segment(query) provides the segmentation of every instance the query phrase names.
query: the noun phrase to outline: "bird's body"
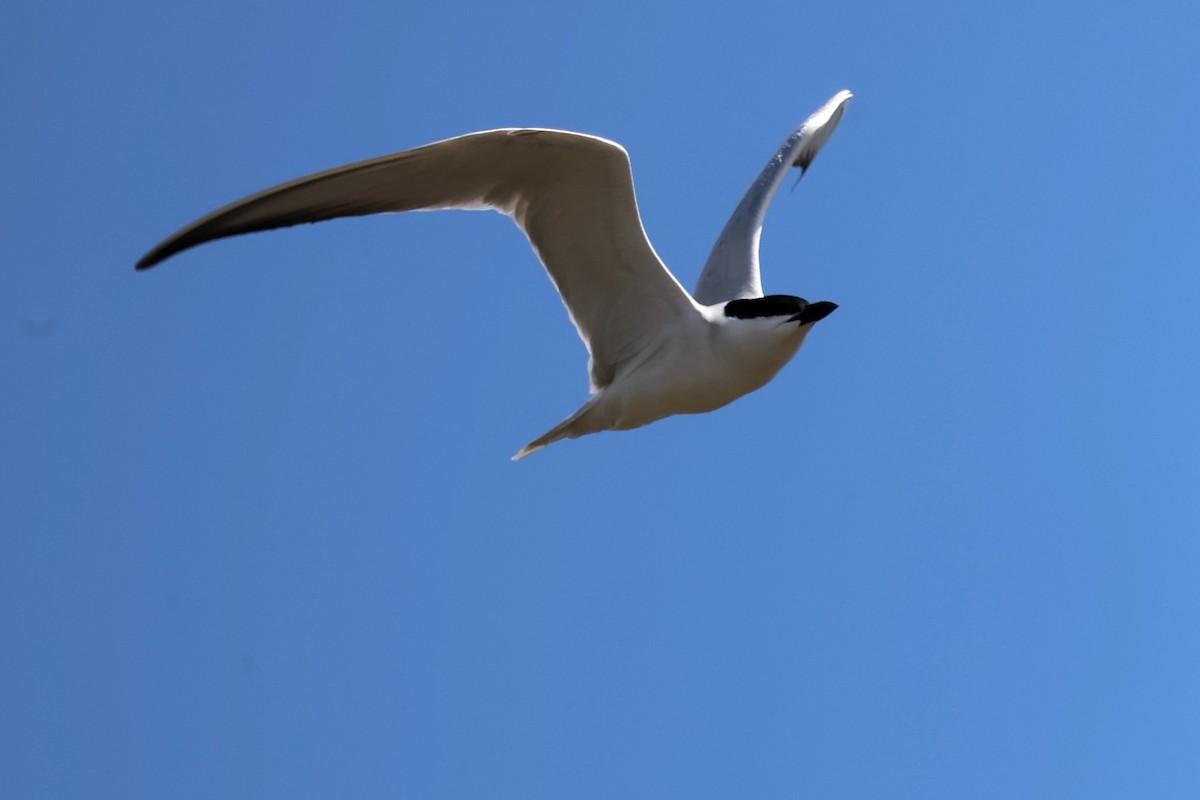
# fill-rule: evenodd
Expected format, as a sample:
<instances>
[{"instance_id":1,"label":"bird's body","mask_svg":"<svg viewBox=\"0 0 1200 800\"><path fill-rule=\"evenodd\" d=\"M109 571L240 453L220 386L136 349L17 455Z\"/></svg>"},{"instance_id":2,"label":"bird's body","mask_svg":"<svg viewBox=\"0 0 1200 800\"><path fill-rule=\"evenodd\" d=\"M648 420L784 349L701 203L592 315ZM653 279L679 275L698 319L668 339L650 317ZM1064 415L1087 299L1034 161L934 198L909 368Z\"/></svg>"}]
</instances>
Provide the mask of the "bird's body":
<instances>
[{"instance_id":1,"label":"bird's body","mask_svg":"<svg viewBox=\"0 0 1200 800\"><path fill-rule=\"evenodd\" d=\"M697 314L670 328L626 366L613 382L602 388L580 410L522 450L517 457L522 457L562 438L573 438L605 430L630 430L672 415L706 413L722 407L768 383L796 353L811 325L782 324L772 319L747 320L725 317L720 306L698 307Z\"/></svg>"},{"instance_id":2,"label":"bird's body","mask_svg":"<svg viewBox=\"0 0 1200 800\"><path fill-rule=\"evenodd\" d=\"M710 412L768 383L795 354L814 324L837 306L784 295L762 296L758 264L758 241L767 207L790 166L806 169L839 120L851 93L842 91L797 129L759 176L719 238L693 296L688 294L660 261L646 237L638 215L628 156L618 144L589 135L538 129L508 129L468 135L303 178L248 197L199 220L163 242L137 264L143 270L184 249L217 238L345 216L442 208L495 209L510 216L524 231L555 284L590 354L591 397L578 411L521 450L517 460L558 440L606 430L628 430L672 415Z\"/></svg>"}]
</instances>

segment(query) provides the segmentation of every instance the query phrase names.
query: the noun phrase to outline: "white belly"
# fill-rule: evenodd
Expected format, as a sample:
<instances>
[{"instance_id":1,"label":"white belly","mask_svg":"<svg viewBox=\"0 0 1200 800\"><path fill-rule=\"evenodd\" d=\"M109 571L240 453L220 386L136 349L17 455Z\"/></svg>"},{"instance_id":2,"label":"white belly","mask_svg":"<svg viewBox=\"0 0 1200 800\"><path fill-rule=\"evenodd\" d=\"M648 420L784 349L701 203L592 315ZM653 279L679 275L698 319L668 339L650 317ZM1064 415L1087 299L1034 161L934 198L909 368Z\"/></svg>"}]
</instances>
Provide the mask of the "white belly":
<instances>
[{"instance_id":1,"label":"white belly","mask_svg":"<svg viewBox=\"0 0 1200 800\"><path fill-rule=\"evenodd\" d=\"M773 332L752 331L729 337L723 329L708 337L696 337L663 348L625 375L619 375L603 392L594 413L605 429L625 430L639 427L671 415L705 413L720 408L768 383L796 354L807 332L793 326L785 331Z\"/></svg>"}]
</instances>

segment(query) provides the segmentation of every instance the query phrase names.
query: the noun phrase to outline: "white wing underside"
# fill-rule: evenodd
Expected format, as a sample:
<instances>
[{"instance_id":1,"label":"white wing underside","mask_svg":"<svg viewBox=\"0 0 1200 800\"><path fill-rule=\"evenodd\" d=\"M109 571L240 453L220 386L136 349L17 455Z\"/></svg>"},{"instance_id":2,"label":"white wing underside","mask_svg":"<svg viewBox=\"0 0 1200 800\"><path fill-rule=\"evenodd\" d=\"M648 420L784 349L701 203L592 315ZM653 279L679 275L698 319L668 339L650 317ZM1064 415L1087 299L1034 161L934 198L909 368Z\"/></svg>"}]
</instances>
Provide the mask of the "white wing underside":
<instances>
[{"instance_id":1,"label":"white wing underside","mask_svg":"<svg viewBox=\"0 0 1200 800\"><path fill-rule=\"evenodd\" d=\"M795 130L768 163L747 192L719 237L705 265L693 295L696 301L704 305L710 305L731 300L763 296L759 264L759 242L767 210L789 169L795 165L805 171L841 120L846 102L853 96L843 89Z\"/></svg>"},{"instance_id":2,"label":"white wing underside","mask_svg":"<svg viewBox=\"0 0 1200 800\"><path fill-rule=\"evenodd\" d=\"M621 365L644 351L663 331L676 325L681 316L699 313L694 302L661 262L647 238L638 213L629 160L623 148L612 142L583 134L537 129L506 129L467 135L305 177L240 200L184 228L146 255L137 266L145 269L184 249L219 238L341 217L415 210L452 209L494 209L511 217L526 235L560 293L572 319L591 354L590 371L593 392L607 385Z\"/></svg>"}]
</instances>

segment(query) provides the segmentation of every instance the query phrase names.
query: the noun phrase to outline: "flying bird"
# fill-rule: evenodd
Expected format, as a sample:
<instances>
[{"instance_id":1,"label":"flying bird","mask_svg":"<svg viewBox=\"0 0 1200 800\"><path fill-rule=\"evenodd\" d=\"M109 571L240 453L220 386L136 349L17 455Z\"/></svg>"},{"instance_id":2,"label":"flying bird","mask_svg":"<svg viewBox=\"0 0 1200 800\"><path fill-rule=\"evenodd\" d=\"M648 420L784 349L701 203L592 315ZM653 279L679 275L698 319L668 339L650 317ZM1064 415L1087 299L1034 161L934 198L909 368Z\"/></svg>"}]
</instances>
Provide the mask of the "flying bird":
<instances>
[{"instance_id":1,"label":"flying bird","mask_svg":"<svg viewBox=\"0 0 1200 800\"><path fill-rule=\"evenodd\" d=\"M588 351L591 396L577 411L517 452L516 461L557 441L607 430L630 430L672 415L711 412L765 385L792 359L814 325L838 307L830 301L810 302L794 295L763 295L757 250L767 209L790 168L799 167L802 177L839 123L852 93L843 89L788 136L744 196L716 243L692 294L688 293L662 263L648 240L638 212L628 153L617 143L586 134L544 129L504 129L468 134L391 155L322 172L271 188L226 206L180 230L145 255L135 266L143 271L188 248L220 238L348 216L433 209L494 209L510 217L524 232L555 285Z\"/></svg>"}]
</instances>

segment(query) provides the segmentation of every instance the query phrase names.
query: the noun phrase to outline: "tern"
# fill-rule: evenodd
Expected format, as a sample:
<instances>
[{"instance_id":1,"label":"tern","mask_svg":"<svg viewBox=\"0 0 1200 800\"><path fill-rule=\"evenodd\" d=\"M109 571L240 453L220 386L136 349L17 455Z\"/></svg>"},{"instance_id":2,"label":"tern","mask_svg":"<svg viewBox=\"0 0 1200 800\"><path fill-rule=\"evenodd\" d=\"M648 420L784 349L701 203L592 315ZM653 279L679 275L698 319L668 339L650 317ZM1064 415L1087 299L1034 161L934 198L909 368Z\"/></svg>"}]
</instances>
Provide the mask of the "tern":
<instances>
[{"instance_id":1,"label":"tern","mask_svg":"<svg viewBox=\"0 0 1200 800\"><path fill-rule=\"evenodd\" d=\"M767 384L794 356L815 324L837 308L831 301L809 302L798 296L762 294L758 248L767 209L790 168L799 167L803 176L842 118L851 93L843 89L791 133L750 187L719 237L691 295L664 266L647 237L639 215L628 154L619 144L593 135L545 129L503 129L469 134L300 178L239 200L189 225L159 244L135 265L144 270L188 248L220 238L348 216L433 209L493 209L510 217L524 232L557 289L589 353L590 397L578 410L512 456L517 461L557 441L603 431L634 429L673 415L711 412Z\"/></svg>"}]
</instances>

